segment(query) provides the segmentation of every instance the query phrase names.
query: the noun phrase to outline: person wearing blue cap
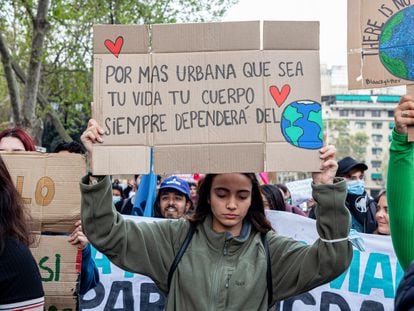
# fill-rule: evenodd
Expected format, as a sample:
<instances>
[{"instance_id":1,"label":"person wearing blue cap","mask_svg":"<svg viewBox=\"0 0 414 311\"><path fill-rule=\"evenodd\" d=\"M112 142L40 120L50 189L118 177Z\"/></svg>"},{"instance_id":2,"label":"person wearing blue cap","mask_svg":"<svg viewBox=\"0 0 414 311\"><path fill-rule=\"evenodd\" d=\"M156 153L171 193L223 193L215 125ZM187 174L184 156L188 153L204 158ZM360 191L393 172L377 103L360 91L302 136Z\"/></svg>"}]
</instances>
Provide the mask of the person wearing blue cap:
<instances>
[{"instance_id":1,"label":"person wearing blue cap","mask_svg":"<svg viewBox=\"0 0 414 311\"><path fill-rule=\"evenodd\" d=\"M161 182L159 189L159 191L154 204L154 213L155 217L162 218L178 219L185 217L187 213L192 207L192 202L190 198L190 188L188 182L176 176L170 176Z\"/></svg>"}]
</instances>

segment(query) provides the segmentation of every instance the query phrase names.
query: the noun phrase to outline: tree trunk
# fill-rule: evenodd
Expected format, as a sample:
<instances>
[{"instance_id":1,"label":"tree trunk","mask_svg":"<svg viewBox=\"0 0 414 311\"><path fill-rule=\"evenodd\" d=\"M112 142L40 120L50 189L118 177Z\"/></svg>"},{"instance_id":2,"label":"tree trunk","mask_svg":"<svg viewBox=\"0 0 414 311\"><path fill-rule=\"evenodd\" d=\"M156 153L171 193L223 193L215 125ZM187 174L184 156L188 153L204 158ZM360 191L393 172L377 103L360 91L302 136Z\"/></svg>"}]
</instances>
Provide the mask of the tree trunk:
<instances>
[{"instance_id":1,"label":"tree trunk","mask_svg":"<svg viewBox=\"0 0 414 311\"><path fill-rule=\"evenodd\" d=\"M0 53L8 86L10 101L12 109L14 125L21 126L21 121L20 117L21 111L21 107L19 91L19 86L14 75L12 67L12 61L10 56L8 47L3 37L0 31Z\"/></svg>"},{"instance_id":2,"label":"tree trunk","mask_svg":"<svg viewBox=\"0 0 414 311\"><path fill-rule=\"evenodd\" d=\"M47 112L47 113L51 119L52 123L54 126L59 135L65 142L69 142L73 141L71 137L68 135L61 122L57 114L52 111Z\"/></svg>"},{"instance_id":3,"label":"tree trunk","mask_svg":"<svg viewBox=\"0 0 414 311\"><path fill-rule=\"evenodd\" d=\"M50 104L48 101L40 91L38 91L37 94L37 101L39 102L40 106L43 110L50 110L46 113L49 115L56 130L62 139L66 142L71 142L72 138L67 133L63 125L60 120L59 116L54 112L50 106ZM20 80L23 84L26 84L26 79L25 75L23 71L19 66L18 64L13 61L11 63L14 71L16 75Z\"/></svg>"},{"instance_id":4,"label":"tree trunk","mask_svg":"<svg viewBox=\"0 0 414 311\"><path fill-rule=\"evenodd\" d=\"M39 0L37 13L35 18L33 21L33 35L30 59L27 74L26 73L27 81L25 87L23 106L22 112L23 114L23 126L28 129L35 141L39 142L41 135L41 123L36 119L35 112L37 94L40 77L41 61L45 36L48 29L48 23L46 19L49 7L49 0Z\"/></svg>"}]
</instances>

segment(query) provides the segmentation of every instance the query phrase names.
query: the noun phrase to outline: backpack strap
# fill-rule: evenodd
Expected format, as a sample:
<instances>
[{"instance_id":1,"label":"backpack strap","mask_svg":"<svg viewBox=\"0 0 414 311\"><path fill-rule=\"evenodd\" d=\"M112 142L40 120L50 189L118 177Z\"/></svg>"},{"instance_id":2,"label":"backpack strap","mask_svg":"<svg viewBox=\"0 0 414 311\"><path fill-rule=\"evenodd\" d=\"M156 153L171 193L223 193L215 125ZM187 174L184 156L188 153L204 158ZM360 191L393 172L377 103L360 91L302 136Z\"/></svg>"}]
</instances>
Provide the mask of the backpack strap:
<instances>
[{"instance_id":1,"label":"backpack strap","mask_svg":"<svg viewBox=\"0 0 414 311\"><path fill-rule=\"evenodd\" d=\"M272 305L273 287L272 280L271 261L270 256L269 245L266 237L266 233L261 233L261 240L265 250L266 256L267 266L266 277L267 281L268 297L268 308L270 309Z\"/></svg>"},{"instance_id":2,"label":"backpack strap","mask_svg":"<svg viewBox=\"0 0 414 311\"><path fill-rule=\"evenodd\" d=\"M177 267L189 244L192 238L195 231L196 226L192 223L190 221L190 226L184 241L183 242L171 266L168 274L167 285L168 291L169 291L172 279L172 277Z\"/></svg>"}]
</instances>

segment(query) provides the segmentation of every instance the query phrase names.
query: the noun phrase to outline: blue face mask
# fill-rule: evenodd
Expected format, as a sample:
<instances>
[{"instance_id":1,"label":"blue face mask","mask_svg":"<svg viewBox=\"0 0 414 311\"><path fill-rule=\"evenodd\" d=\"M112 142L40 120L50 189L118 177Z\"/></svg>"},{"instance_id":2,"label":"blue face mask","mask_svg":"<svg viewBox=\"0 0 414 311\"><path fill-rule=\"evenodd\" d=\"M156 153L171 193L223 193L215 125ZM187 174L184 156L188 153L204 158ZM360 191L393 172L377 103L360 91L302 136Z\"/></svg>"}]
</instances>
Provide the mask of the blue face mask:
<instances>
[{"instance_id":1,"label":"blue face mask","mask_svg":"<svg viewBox=\"0 0 414 311\"><path fill-rule=\"evenodd\" d=\"M361 195L363 194L365 190L364 181L362 180L353 180L351 181L347 181L347 189L348 193L354 194L357 195Z\"/></svg>"},{"instance_id":2,"label":"blue face mask","mask_svg":"<svg viewBox=\"0 0 414 311\"><path fill-rule=\"evenodd\" d=\"M113 196L112 199L112 201L114 205L120 201L121 201L121 196Z\"/></svg>"}]
</instances>

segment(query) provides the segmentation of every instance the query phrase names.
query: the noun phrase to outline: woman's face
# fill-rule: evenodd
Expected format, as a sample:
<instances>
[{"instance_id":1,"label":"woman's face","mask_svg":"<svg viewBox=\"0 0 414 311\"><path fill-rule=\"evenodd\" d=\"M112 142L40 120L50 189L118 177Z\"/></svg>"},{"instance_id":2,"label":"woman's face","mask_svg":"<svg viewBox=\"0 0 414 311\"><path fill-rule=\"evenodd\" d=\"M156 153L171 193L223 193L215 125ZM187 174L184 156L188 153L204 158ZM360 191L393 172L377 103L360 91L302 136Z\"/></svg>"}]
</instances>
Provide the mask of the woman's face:
<instances>
[{"instance_id":1,"label":"woman's face","mask_svg":"<svg viewBox=\"0 0 414 311\"><path fill-rule=\"evenodd\" d=\"M382 195L379 200L378 202L376 216L376 220L378 224L378 233L386 235L390 235L389 217L388 212L387 200L386 195Z\"/></svg>"},{"instance_id":2,"label":"woman's face","mask_svg":"<svg viewBox=\"0 0 414 311\"><path fill-rule=\"evenodd\" d=\"M195 185L191 185L190 188L190 197L192 198L197 197L197 186Z\"/></svg>"},{"instance_id":3,"label":"woman's face","mask_svg":"<svg viewBox=\"0 0 414 311\"><path fill-rule=\"evenodd\" d=\"M229 174L218 174L213 180L210 192L210 203L213 216L213 230L218 233L228 231L234 236L239 236L242 227L243 221L251 204L252 192L252 183L248 177L242 174L236 173L231 173Z\"/></svg>"},{"instance_id":4,"label":"woman's face","mask_svg":"<svg viewBox=\"0 0 414 311\"><path fill-rule=\"evenodd\" d=\"M0 151L9 151L7 152L16 151L25 151L25 148L23 144L18 138L12 137L3 137L0 141Z\"/></svg>"}]
</instances>

